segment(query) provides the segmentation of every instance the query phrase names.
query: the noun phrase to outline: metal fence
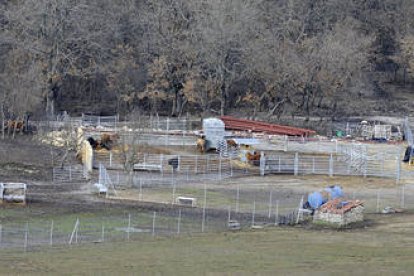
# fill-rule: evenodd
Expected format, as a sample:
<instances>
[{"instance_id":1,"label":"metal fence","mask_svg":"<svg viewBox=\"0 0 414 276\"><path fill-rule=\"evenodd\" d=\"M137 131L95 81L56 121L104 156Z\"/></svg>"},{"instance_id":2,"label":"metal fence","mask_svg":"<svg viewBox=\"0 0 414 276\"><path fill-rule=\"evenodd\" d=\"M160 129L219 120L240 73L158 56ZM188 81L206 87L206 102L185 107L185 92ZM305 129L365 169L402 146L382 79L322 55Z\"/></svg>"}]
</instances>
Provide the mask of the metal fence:
<instances>
[{"instance_id":1,"label":"metal fence","mask_svg":"<svg viewBox=\"0 0 414 276\"><path fill-rule=\"evenodd\" d=\"M101 152L94 152L94 161L95 167L98 167L100 163L109 169L118 169L122 170L125 166L126 160L134 159L134 170L144 172L151 172L152 175L157 175L161 178L165 175L169 175L174 174L180 176L185 175L190 177L197 175L216 175L215 179L231 177L236 169L233 168L232 159L231 157L222 157L218 155L175 155L153 154L146 154L142 153L134 155L133 157L120 153L116 154L112 152L105 151Z\"/></svg>"},{"instance_id":2,"label":"metal fence","mask_svg":"<svg viewBox=\"0 0 414 276\"><path fill-rule=\"evenodd\" d=\"M108 242L144 240L151 239L157 236L172 236L187 234L228 231L231 222L235 221L240 224L240 228L261 227L270 227L285 224L295 224L298 220L298 213L304 199L305 191L288 189L286 185L297 186L302 183L298 180L287 179L279 181L284 187L258 183L246 185L231 184L227 185L206 185L200 184L191 186L185 185L177 186L175 192L175 198L183 197L196 199L196 208L183 205L173 199L172 190L165 205L152 206L153 210L139 211L128 209L124 210L88 211L84 213L66 214L49 219L31 217L24 223L19 216L18 222L7 221L0 224L0 249L6 249L19 248L26 251L39 247L43 247ZM414 208L414 185L402 185L394 188L372 189L366 187L356 188L345 195L346 198L363 200L366 213L381 213L389 206L396 208ZM142 192L141 197L134 200L149 201L163 192L154 187L148 187Z\"/></svg>"},{"instance_id":3,"label":"metal fence","mask_svg":"<svg viewBox=\"0 0 414 276\"><path fill-rule=\"evenodd\" d=\"M393 154L382 153L375 155L365 155L355 159L351 156L341 154L317 155L307 155L300 153L282 153L261 157L260 168L261 175L272 174L286 174L301 175L316 174L333 176L336 175L347 175L370 176L394 178L398 181L403 177L411 175L402 172L401 167L400 154Z\"/></svg>"},{"instance_id":4,"label":"metal fence","mask_svg":"<svg viewBox=\"0 0 414 276\"><path fill-rule=\"evenodd\" d=\"M404 121L404 132L405 140L407 141L408 145L412 146L414 142L413 138L413 134L411 129L410 124L408 117L406 117Z\"/></svg>"},{"instance_id":5,"label":"metal fence","mask_svg":"<svg viewBox=\"0 0 414 276\"><path fill-rule=\"evenodd\" d=\"M64 183L76 183L83 182L88 179L88 175L86 171L84 170L83 166L66 166L64 167L57 167L53 168L53 183L57 184Z\"/></svg>"}]
</instances>

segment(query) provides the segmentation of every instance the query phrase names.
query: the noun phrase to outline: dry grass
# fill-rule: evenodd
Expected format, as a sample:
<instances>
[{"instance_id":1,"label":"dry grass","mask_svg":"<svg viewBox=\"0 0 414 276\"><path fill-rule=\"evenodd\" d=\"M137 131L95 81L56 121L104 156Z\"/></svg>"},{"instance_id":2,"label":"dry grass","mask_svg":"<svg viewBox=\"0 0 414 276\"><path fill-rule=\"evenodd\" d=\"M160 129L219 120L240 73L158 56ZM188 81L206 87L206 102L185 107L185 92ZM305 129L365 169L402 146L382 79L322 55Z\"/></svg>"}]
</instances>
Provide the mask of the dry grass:
<instances>
[{"instance_id":1,"label":"dry grass","mask_svg":"<svg viewBox=\"0 0 414 276\"><path fill-rule=\"evenodd\" d=\"M136 243L114 243L50 249L43 251L25 253L17 252L0 252L0 265L2 274L38 274L83 275L98 274L121 275L128 274L197 275L209 273L222 275L237 274L264 274L268 275L283 274L301 275L306 274L360 274L375 275L410 274L414 268L414 248L412 235L404 235L398 226L404 225L403 221L413 219L412 214L401 217L379 217L379 226L345 232L326 230L309 230L286 228L261 230L257 232L226 233L195 236L182 236L178 238L158 238L148 241ZM385 225L396 225L387 229Z\"/></svg>"}]
</instances>

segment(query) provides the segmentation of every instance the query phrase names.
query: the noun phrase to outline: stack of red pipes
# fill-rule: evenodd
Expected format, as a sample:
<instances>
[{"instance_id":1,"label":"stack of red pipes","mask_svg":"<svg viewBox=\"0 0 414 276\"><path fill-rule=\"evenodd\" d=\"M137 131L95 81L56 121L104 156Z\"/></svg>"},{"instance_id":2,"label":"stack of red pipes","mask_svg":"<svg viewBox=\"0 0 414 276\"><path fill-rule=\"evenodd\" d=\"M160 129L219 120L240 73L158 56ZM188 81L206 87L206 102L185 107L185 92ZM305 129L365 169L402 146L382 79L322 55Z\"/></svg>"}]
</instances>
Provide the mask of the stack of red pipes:
<instances>
[{"instance_id":1,"label":"stack of red pipes","mask_svg":"<svg viewBox=\"0 0 414 276\"><path fill-rule=\"evenodd\" d=\"M224 122L226 130L236 130L258 132L263 132L267 134L279 135L298 136L309 136L315 134L316 132L312 130L293 127L274 124L267 123L265 122L241 119L229 116L221 116L220 119Z\"/></svg>"}]
</instances>

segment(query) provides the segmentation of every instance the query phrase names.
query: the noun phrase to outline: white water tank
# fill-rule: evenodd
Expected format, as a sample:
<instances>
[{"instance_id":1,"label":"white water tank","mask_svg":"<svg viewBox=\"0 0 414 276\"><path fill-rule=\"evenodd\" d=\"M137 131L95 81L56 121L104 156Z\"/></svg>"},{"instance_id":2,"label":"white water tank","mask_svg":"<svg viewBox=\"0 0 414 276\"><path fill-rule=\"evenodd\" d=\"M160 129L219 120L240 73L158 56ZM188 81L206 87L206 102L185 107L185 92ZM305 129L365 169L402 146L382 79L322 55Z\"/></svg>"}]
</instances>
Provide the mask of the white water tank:
<instances>
[{"instance_id":1,"label":"white water tank","mask_svg":"<svg viewBox=\"0 0 414 276\"><path fill-rule=\"evenodd\" d=\"M207 119L203 119L203 131L206 141L206 150L215 149L220 141L224 139L225 133L225 125L223 121L219 119L215 118L205 118Z\"/></svg>"}]
</instances>

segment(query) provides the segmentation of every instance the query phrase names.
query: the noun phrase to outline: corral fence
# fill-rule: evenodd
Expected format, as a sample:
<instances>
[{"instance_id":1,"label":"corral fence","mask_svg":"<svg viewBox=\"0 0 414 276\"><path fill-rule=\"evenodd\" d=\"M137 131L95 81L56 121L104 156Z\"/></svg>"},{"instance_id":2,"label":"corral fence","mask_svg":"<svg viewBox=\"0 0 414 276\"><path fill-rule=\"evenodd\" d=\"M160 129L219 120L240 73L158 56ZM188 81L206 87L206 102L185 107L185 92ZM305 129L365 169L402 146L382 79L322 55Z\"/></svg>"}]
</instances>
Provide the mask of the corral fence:
<instances>
[{"instance_id":1,"label":"corral fence","mask_svg":"<svg viewBox=\"0 0 414 276\"><path fill-rule=\"evenodd\" d=\"M53 170L53 183L55 184L74 183L85 182L89 177L83 166L76 166L68 165L70 166L58 167L54 167Z\"/></svg>"},{"instance_id":2,"label":"corral fence","mask_svg":"<svg viewBox=\"0 0 414 276\"><path fill-rule=\"evenodd\" d=\"M119 115L111 116L98 116L82 114L81 118L81 122L82 126L86 126L103 127L112 128L116 129L119 124Z\"/></svg>"},{"instance_id":3,"label":"corral fence","mask_svg":"<svg viewBox=\"0 0 414 276\"><path fill-rule=\"evenodd\" d=\"M174 132L162 133L155 132L151 133L147 133L139 131L135 131L127 132L123 131L119 132L120 140L123 144L130 145L139 145L162 146L166 147L171 146L196 146L196 139L194 135L189 134L184 131L173 133Z\"/></svg>"},{"instance_id":4,"label":"corral fence","mask_svg":"<svg viewBox=\"0 0 414 276\"><path fill-rule=\"evenodd\" d=\"M123 154L116 154L112 152L104 151L100 152L94 152L94 166L98 167L100 163L109 169L119 169L123 170L124 166L124 161L127 159L133 159L134 161L133 169L136 171L149 172L160 175L160 176L173 174L178 175L216 175L218 179L231 177L236 170L233 166L233 159L230 157L224 157L217 155L179 155L149 154L141 153L131 157L126 156Z\"/></svg>"},{"instance_id":5,"label":"corral fence","mask_svg":"<svg viewBox=\"0 0 414 276\"><path fill-rule=\"evenodd\" d=\"M377 154L369 154L363 151L352 150L348 153L319 155L312 155L300 153L284 153L262 156L260 163L260 171L261 175L272 174L287 174L300 175L319 174L332 176L335 175L346 175L369 176L394 178L398 181L406 176L411 176L401 171L401 160L399 152L381 152Z\"/></svg>"}]
</instances>

